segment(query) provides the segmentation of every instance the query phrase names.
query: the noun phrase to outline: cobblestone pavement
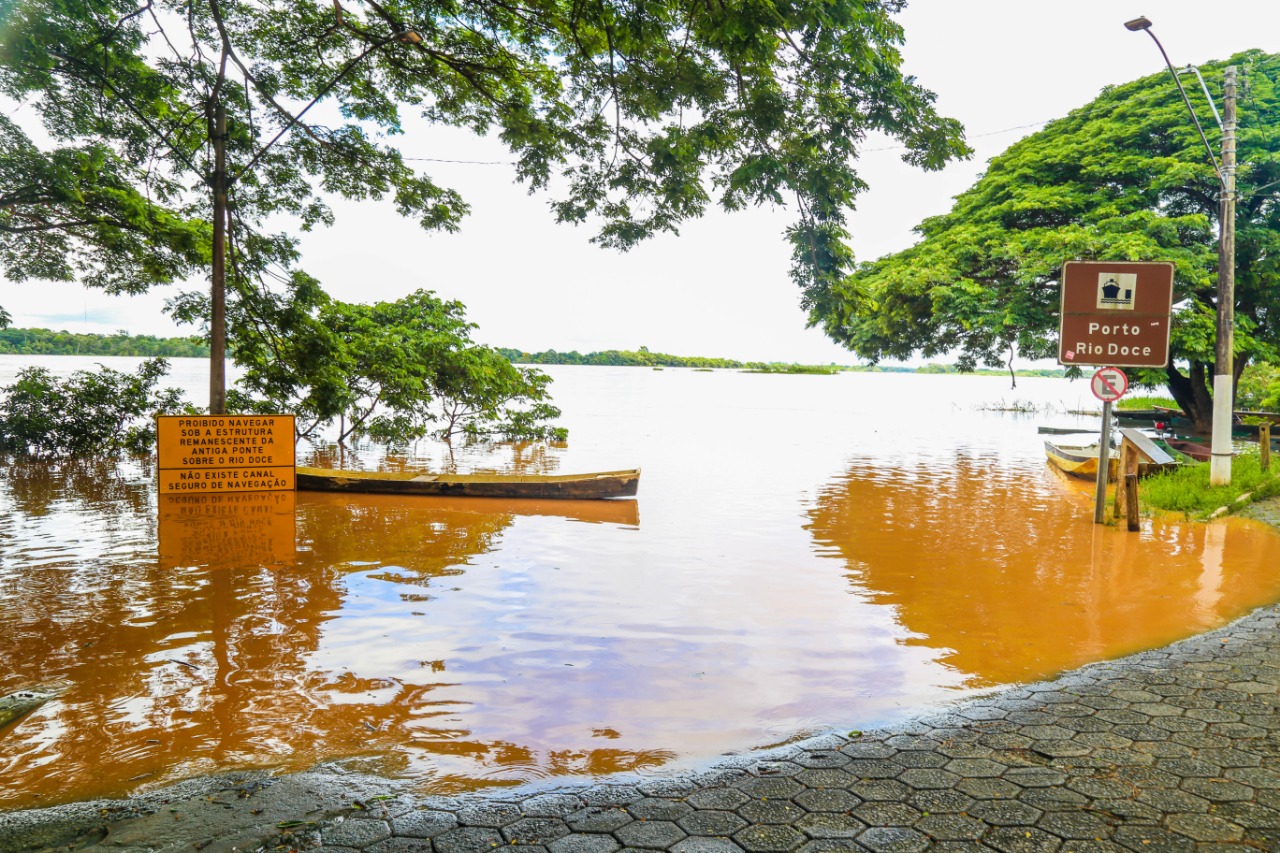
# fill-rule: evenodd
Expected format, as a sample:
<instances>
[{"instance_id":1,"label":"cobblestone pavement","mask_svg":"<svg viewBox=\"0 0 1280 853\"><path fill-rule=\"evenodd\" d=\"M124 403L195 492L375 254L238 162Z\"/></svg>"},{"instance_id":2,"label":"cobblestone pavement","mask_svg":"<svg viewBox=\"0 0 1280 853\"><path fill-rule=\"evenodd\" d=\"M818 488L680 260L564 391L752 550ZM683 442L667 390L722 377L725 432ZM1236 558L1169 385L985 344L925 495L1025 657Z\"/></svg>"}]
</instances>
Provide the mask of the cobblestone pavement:
<instances>
[{"instance_id":1,"label":"cobblestone pavement","mask_svg":"<svg viewBox=\"0 0 1280 853\"><path fill-rule=\"evenodd\" d=\"M272 839L269 848L317 848L330 853L483 853L500 847L522 853L604 853L665 850L674 853L747 853L857 851L888 853L996 850L1005 853L1280 850L1280 608L1273 605L1220 630L1162 649L1083 668L1055 681L1007 691L889 730L820 737L745 763L688 778L460 798L394 798L331 818L326 824Z\"/></svg>"}]
</instances>

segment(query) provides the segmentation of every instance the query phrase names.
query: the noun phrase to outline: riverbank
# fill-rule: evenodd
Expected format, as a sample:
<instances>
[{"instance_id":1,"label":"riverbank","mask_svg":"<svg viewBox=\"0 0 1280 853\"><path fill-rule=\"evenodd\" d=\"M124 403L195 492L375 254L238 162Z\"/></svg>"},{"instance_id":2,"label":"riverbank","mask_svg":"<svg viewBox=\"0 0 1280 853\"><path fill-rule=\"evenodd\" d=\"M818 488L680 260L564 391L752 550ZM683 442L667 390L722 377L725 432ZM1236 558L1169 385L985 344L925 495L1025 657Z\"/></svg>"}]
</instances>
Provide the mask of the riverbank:
<instances>
[{"instance_id":1,"label":"riverbank","mask_svg":"<svg viewBox=\"0 0 1280 853\"><path fill-rule=\"evenodd\" d=\"M264 773L240 773L190 782L133 798L0 813L0 853L54 850L205 851L316 849L328 851L479 853L501 846L532 853L608 853L624 849L668 850L678 853L805 851L1047 851L1280 849L1280 606L1271 604L1225 627L1159 649L1083 667L1051 681L1010 689L887 729L835 733L677 778L518 788L460 797L416 796L390 781L328 768L276 778ZM1248 508L1254 518L1280 525L1280 498Z\"/></svg>"}]
</instances>

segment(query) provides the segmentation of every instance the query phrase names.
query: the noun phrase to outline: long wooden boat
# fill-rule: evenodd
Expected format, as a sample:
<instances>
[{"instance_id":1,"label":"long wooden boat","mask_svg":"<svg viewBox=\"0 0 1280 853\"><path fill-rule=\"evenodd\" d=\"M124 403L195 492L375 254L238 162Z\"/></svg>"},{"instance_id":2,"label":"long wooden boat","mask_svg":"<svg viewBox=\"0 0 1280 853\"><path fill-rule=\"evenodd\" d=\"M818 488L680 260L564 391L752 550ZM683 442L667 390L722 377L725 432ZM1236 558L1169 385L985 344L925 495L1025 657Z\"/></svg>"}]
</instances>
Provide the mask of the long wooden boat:
<instances>
[{"instance_id":1,"label":"long wooden boat","mask_svg":"<svg viewBox=\"0 0 1280 853\"><path fill-rule=\"evenodd\" d=\"M425 474L413 472L365 472L302 467L295 469L298 490L429 495L465 497L567 499L600 499L630 497L637 495L640 469L565 475L444 474Z\"/></svg>"},{"instance_id":2,"label":"long wooden boat","mask_svg":"<svg viewBox=\"0 0 1280 853\"><path fill-rule=\"evenodd\" d=\"M1165 438L1157 441L1167 446L1172 450L1199 462L1209 461L1211 457L1211 449L1206 445L1186 439L1170 438Z\"/></svg>"},{"instance_id":3,"label":"long wooden boat","mask_svg":"<svg viewBox=\"0 0 1280 853\"><path fill-rule=\"evenodd\" d=\"M1046 456L1050 464L1069 475L1096 482L1099 470L1099 448L1098 437L1086 436L1075 442L1045 440ZM1143 477L1176 467L1179 463L1160 449L1152 447L1147 451L1159 460L1139 459L1138 476ZM1108 455L1107 482L1114 482L1118 477L1120 449L1112 449Z\"/></svg>"}]
</instances>

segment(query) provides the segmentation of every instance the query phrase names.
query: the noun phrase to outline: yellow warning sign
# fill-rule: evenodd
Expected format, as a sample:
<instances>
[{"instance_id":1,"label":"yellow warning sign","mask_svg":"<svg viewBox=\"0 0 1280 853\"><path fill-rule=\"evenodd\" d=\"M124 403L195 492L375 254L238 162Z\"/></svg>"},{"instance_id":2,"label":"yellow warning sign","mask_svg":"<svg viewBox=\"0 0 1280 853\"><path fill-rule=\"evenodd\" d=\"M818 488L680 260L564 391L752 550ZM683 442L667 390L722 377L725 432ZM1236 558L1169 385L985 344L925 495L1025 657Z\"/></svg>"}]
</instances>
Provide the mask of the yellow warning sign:
<instances>
[{"instance_id":1,"label":"yellow warning sign","mask_svg":"<svg viewBox=\"0 0 1280 853\"><path fill-rule=\"evenodd\" d=\"M157 417L158 484L161 495L295 490L295 446L294 417L290 415L180 415Z\"/></svg>"}]
</instances>

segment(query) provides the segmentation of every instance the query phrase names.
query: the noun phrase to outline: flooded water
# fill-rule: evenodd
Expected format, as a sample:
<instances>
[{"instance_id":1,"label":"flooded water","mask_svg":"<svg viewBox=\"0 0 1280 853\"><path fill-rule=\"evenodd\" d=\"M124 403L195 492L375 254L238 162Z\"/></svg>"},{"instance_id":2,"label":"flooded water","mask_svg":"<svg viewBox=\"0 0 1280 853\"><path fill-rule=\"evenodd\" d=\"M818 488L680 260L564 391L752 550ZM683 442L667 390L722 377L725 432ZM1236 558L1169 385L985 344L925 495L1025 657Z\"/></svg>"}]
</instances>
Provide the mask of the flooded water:
<instances>
[{"instance_id":1,"label":"flooded water","mask_svg":"<svg viewBox=\"0 0 1280 853\"><path fill-rule=\"evenodd\" d=\"M0 694L42 683L61 686L62 696L0 734L0 809L126 792L205 772L246 767L306 768L327 760L416 781L424 791L449 791L575 774L668 773L832 727L865 729L994 685L1037 680L1083 663L1167 643L1280 599L1280 534L1238 518L1201 526L1144 520L1140 534L1093 526L1091 491L1046 469L1037 423L1071 421L1062 410L1093 406L1084 382L1023 379L1015 392L1000 378L872 374L776 376L678 370L553 367L554 392L571 435L567 447L459 453L457 466L574 471L643 468L639 499L613 502L502 501L297 493L158 499L151 470L143 466L8 464L0 487ZM387 459L372 451L345 456L347 466L439 465L436 449L421 448L419 457ZM1056 410L1031 416L984 411L980 406L1015 400ZM13 357L0 357L0 383L15 369ZM181 364L182 373L203 382L198 365Z\"/></svg>"}]
</instances>

